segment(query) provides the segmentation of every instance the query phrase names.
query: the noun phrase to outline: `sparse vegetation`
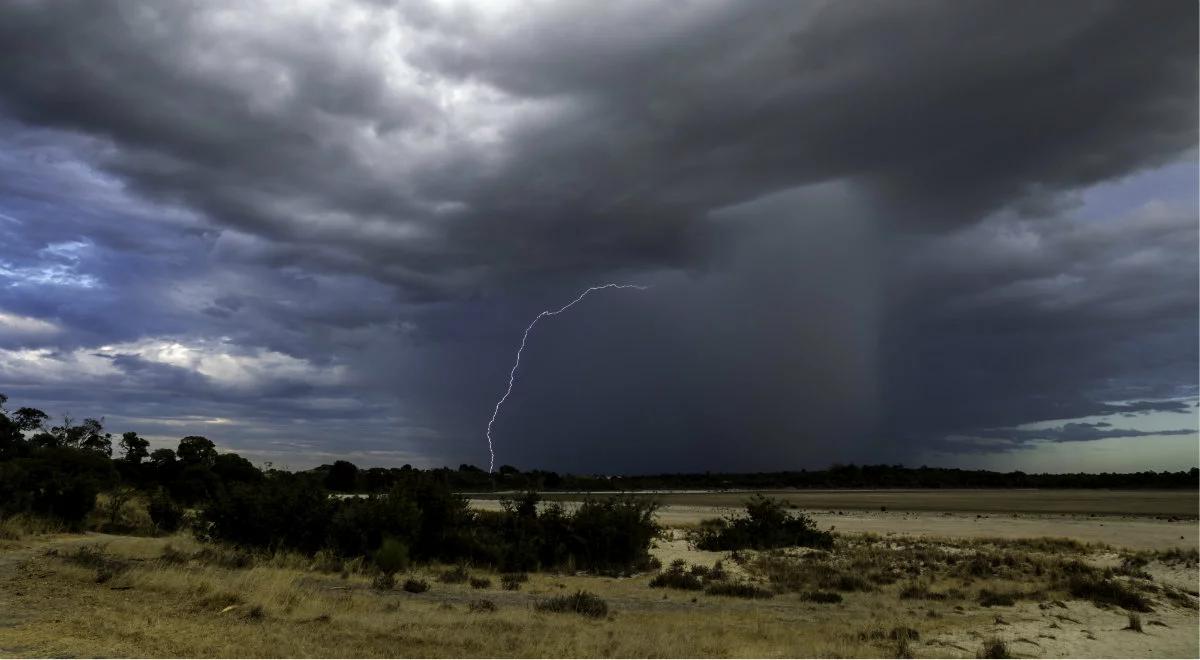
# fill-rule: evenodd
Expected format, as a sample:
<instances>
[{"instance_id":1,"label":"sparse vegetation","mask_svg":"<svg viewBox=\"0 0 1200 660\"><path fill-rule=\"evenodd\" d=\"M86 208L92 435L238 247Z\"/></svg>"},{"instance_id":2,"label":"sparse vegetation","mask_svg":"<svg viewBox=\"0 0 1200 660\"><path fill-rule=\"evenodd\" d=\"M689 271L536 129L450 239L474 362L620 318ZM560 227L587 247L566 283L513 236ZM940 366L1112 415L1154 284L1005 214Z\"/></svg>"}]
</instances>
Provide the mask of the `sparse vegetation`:
<instances>
[{"instance_id":1,"label":"sparse vegetation","mask_svg":"<svg viewBox=\"0 0 1200 660\"><path fill-rule=\"evenodd\" d=\"M750 599L764 599L773 598L775 594L769 590L760 587L756 585L744 582L719 582L708 585L705 589L705 593L709 595L720 596L725 596Z\"/></svg>"},{"instance_id":2,"label":"sparse vegetation","mask_svg":"<svg viewBox=\"0 0 1200 660\"><path fill-rule=\"evenodd\" d=\"M409 578L404 581L402 587L403 591L410 593L423 593L429 591L429 585L427 581L421 579Z\"/></svg>"},{"instance_id":3,"label":"sparse vegetation","mask_svg":"<svg viewBox=\"0 0 1200 660\"><path fill-rule=\"evenodd\" d=\"M1003 640L995 636L984 641L981 649L977 656L979 658L1012 658L1009 652L1007 643Z\"/></svg>"},{"instance_id":4,"label":"sparse vegetation","mask_svg":"<svg viewBox=\"0 0 1200 660\"><path fill-rule=\"evenodd\" d=\"M601 618L608 615L608 604L601 598L592 593L580 590L571 595L558 596L536 603L535 610L542 612L565 613L573 613L593 618Z\"/></svg>"},{"instance_id":5,"label":"sparse vegetation","mask_svg":"<svg viewBox=\"0 0 1200 660\"><path fill-rule=\"evenodd\" d=\"M803 513L791 514L784 502L756 494L745 505L745 515L706 521L689 533L689 540L697 549L722 551L744 549L765 549L796 546L828 548L833 546L833 537L831 533L818 530L814 521Z\"/></svg>"}]
</instances>

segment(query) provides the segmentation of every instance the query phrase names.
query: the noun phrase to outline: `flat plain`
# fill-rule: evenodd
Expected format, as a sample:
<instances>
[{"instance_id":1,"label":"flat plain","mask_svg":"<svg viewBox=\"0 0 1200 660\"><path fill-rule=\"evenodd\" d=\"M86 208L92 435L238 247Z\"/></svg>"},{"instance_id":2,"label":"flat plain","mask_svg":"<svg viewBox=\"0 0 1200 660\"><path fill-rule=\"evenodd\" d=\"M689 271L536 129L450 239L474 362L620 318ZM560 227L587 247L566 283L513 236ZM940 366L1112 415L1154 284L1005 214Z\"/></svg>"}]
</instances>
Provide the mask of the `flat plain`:
<instances>
[{"instance_id":1,"label":"flat plain","mask_svg":"<svg viewBox=\"0 0 1200 660\"><path fill-rule=\"evenodd\" d=\"M487 567L462 567L475 581L445 582L446 565L413 565L393 587L379 588L362 562L331 562L285 553L249 553L197 541L189 535L135 537L98 534L33 534L0 542L0 656L379 657L1184 657L1200 656L1196 492L1181 491L794 491L773 493L837 534L834 548L728 552L697 551L686 536L704 518L737 513L748 492L659 493L659 521L667 529L651 551L667 572L724 576L723 581L746 585L751 598L695 589L655 587L656 572L614 576L565 571L531 573L517 589L506 589L502 575ZM583 590L606 602L607 614L595 617L545 612L539 604ZM428 591L409 594L398 585L411 579L427 583ZM471 506L495 510L500 501L478 498Z\"/></svg>"}]
</instances>

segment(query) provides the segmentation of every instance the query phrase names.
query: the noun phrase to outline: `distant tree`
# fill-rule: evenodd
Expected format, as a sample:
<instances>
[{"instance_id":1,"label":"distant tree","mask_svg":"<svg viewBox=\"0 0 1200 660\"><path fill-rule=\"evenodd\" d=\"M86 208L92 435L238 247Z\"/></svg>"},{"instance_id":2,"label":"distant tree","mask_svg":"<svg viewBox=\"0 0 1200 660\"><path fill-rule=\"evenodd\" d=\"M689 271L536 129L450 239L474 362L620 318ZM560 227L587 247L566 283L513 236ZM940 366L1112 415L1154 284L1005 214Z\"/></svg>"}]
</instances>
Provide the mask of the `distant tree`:
<instances>
[{"instance_id":1,"label":"distant tree","mask_svg":"<svg viewBox=\"0 0 1200 660\"><path fill-rule=\"evenodd\" d=\"M46 413L36 408L22 407L15 412L13 416L13 420L21 431L26 432L42 429L45 422L49 417Z\"/></svg>"},{"instance_id":2,"label":"distant tree","mask_svg":"<svg viewBox=\"0 0 1200 660\"><path fill-rule=\"evenodd\" d=\"M111 434L103 432L103 421L92 418L86 418L81 424L74 426L69 426L64 429L65 441L62 446L75 447L111 456L112 452Z\"/></svg>"},{"instance_id":3,"label":"distant tree","mask_svg":"<svg viewBox=\"0 0 1200 660\"><path fill-rule=\"evenodd\" d=\"M179 461L187 465L199 465L210 467L215 463L218 453L213 442L202 436L187 436L180 440L177 451L177 457Z\"/></svg>"},{"instance_id":4,"label":"distant tree","mask_svg":"<svg viewBox=\"0 0 1200 660\"><path fill-rule=\"evenodd\" d=\"M218 455L211 470L225 483L250 483L259 481L263 478L262 473L248 460L235 453L224 453Z\"/></svg>"},{"instance_id":5,"label":"distant tree","mask_svg":"<svg viewBox=\"0 0 1200 660\"><path fill-rule=\"evenodd\" d=\"M325 487L332 491L343 492L350 492L356 490L356 485L358 473L358 468L352 463L342 460L338 460L330 468L325 478Z\"/></svg>"},{"instance_id":6,"label":"distant tree","mask_svg":"<svg viewBox=\"0 0 1200 660\"><path fill-rule=\"evenodd\" d=\"M140 464L143 460L149 456L148 448L149 442L141 437L135 432L131 431L123 433L119 444L124 452L124 459L129 462L135 464Z\"/></svg>"},{"instance_id":7,"label":"distant tree","mask_svg":"<svg viewBox=\"0 0 1200 660\"><path fill-rule=\"evenodd\" d=\"M159 448L149 453L149 462L156 469L161 470L173 467L176 462L176 452L168 448Z\"/></svg>"}]
</instances>

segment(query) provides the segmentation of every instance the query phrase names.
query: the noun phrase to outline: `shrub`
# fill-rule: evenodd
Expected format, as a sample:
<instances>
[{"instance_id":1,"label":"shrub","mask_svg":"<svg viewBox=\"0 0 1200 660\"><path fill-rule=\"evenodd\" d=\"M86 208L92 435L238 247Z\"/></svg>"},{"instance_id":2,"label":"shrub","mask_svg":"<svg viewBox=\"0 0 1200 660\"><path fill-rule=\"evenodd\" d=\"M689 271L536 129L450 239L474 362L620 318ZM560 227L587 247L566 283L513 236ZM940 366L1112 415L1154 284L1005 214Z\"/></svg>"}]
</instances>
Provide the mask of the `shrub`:
<instances>
[{"instance_id":1,"label":"shrub","mask_svg":"<svg viewBox=\"0 0 1200 660\"><path fill-rule=\"evenodd\" d=\"M497 611L497 606L493 601L486 599L477 599L468 604L469 611L473 613L488 613Z\"/></svg>"},{"instance_id":2,"label":"shrub","mask_svg":"<svg viewBox=\"0 0 1200 660\"><path fill-rule=\"evenodd\" d=\"M501 585L504 590L513 591L519 590L521 584L528 581L528 575L523 573L506 573L501 576Z\"/></svg>"},{"instance_id":3,"label":"shrub","mask_svg":"<svg viewBox=\"0 0 1200 660\"><path fill-rule=\"evenodd\" d=\"M700 566L694 566L692 572L685 572L684 568L687 564L682 560L676 560L667 570L658 574L650 581L649 586L653 588L670 588L684 590L703 590L704 582L695 569L705 569ZM707 568L702 573L707 574Z\"/></svg>"},{"instance_id":4,"label":"shrub","mask_svg":"<svg viewBox=\"0 0 1200 660\"><path fill-rule=\"evenodd\" d=\"M772 591L765 589L749 583L741 582L723 582L710 584L705 590L707 595L725 596L750 599L766 599L773 598L774 594Z\"/></svg>"},{"instance_id":5,"label":"shrub","mask_svg":"<svg viewBox=\"0 0 1200 660\"><path fill-rule=\"evenodd\" d=\"M607 615L608 611L607 603L599 597L586 591L578 591L574 594L554 597L540 602L535 605L536 610L542 612L565 613L574 613L593 618L601 618Z\"/></svg>"},{"instance_id":6,"label":"shrub","mask_svg":"<svg viewBox=\"0 0 1200 660\"><path fill-rule=\"evenodd\" d=\"M390 574L407 569L409 564L409 554L407 545L391 537L385 539L373 555L372 560L378 569L386 574Z\"/></svg>"},{"instance_id":7,"label":"shrub","mask_svg":"<svg viewBox=\"0 0 1200 660\"><path fill-rule=\"evenodd\" d=\"M762 549L796 546L831 548L833 543L833 534L818 529L814 520L803 513L791 515L782 501L755 494L745 505L746 515L706 521L687 535L693 547L704 550L725 551L747 548Z\"/></svg>"},{"instance_id":8,"label":"shrub","mask_svg":"<svg viewBox=\"0 0 1200 660\"><path fill-rule=\"evenodd\" d=\"M492 584L491 580L487 578L471 577L469 580L470 586L475 589L486 589L491 588Z\"/></svg>"},{"instance_id":9,"label":"shrub","mask_svg":"<svg viewBox=\"0 0 1200 660\"><path fill-rule=\"evenodd\" d=\"M171 533L176 531L181 527L184 516L184 509L172 500L166 490L160 487L149 500L148 507L149 516L155 527L161 533Z\"/></svg>"},{"instance_id":10,"label":"shrub","mask_svg":"<svg viewBox=\"0 0 1200 660\"><path fill-rule=\"evenodd\" d=\"M802 599L809 602L824 604L830 604L841 603L843 599L840 593L833 592L813 591L802 594Z\"/></svg>"},{"instance_id":11,"label":"shrub","mask_svg":"<svg viewBox=\"0 0 1200 660\"><path fill-rule=\"evenodd\" d=\"M996 592L986 589L981 589L979 593L979 604L984 607L1003 606L1013 606L1020 594L1007 593L1003 592Z\"/></svg>"},{"instance_id":12,"label":"shrub","mask_svg":"<svg viewBox=\"0 0 1200 660\"><path fill-rule=\"evenodd\" d=\"M1089 599L1095 604L1112 604L1131 611L1140 612L1149 612L1153 611L1147 599L1135 590L1123 583L1109 579L1077 575L1071 577L1068 583L1069 591L1073 597Z\"/></svg>"},{"instance_id":13,"label":"shrub","mask_svg":"<svg viewBox=\"0 0 1200 660\"><path fill-rule=\"evenodd\" d=\"M427 581L420 579L410 578L405 580L402 586L403 591L410 593L423 593L429 590L429 585Z\"/></svg>"},{"instance_id":14,"label":"shrub","mask_svg":"<svg viewBox=\"0 0 1200 660\"><path fill-rule=\"evenodd\" d=\"M385 572L377 575L373 578L371 585L373 589L383 591L392 590L395 586L396 581L393 573Z\"/></svg>"},{"instance_id":15,"label":"shrub","mask_svg":"<svg viewBox=\"0 0 1200 660\"><path fill-rule=\"evenodd\" d=\"M465 567L460 565L452 569L443 572L438 576L438 580L443 583L452 584L465 583L471 578Z\"/></svg>"},{"instance_id":16,"label":"shrub","mask_svg":"<svg viewBox=\"0 0 1200 660\"><path fill-rule=\"evenodd\" d=\"M981 649L977 657L982 658L1011 658L1006 642L998 638L994 637L984 641Z\"/></svg>"}]
</instances>

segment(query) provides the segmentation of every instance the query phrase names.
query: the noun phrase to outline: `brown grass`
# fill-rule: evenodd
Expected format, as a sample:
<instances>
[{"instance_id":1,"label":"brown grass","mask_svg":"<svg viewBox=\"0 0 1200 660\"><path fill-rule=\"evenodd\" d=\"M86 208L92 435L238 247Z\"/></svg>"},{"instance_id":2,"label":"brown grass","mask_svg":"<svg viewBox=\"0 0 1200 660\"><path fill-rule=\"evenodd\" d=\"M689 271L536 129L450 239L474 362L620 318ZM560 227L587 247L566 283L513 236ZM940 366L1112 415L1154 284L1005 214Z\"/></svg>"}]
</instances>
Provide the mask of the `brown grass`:
<instances>
[{"instance_id":1,"label":"brown grass","mask_svg":"<svg viewBox=\"0 0 1200 660\"><path fill-rule=\"evenodd\" d=\"M521 583L519 592L505 589L500 576L478 567L471 570L478 583L437 581L453 566L424 566L396 576L397 582L424 581L430 589L422 593L372 590L373 573L357 563L283 553L248 555L188 538L92 537L44 537L28 543L21 562L0 563L0 606L17 616L12 627L0 627L0 656L134 656L537 657L920 656L977 653L999 614L1016 622L1018 609L1047 605L1046 616L1069 612L1050 603L1067 598L1072 575L1118 581L1168 606L1166 591L1087 564L1085 550L1053 541L1005 542L953 542L859 536L841 537L832 552L788 551L744 554L739 566L729 557L722 563L738 572L737 582L776 592L774 599L746 599L649 587L649 575L621 578L534 573ZM607 613L595 618L539 612L536 605L588 591L607 603ZM997 594L1021 594L1015 604L982 608L977 601L984 590ZM104 581L97 581L102 567L121 567Z\"/></svg>"}]
</instances>

